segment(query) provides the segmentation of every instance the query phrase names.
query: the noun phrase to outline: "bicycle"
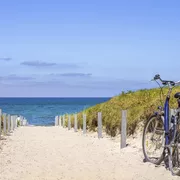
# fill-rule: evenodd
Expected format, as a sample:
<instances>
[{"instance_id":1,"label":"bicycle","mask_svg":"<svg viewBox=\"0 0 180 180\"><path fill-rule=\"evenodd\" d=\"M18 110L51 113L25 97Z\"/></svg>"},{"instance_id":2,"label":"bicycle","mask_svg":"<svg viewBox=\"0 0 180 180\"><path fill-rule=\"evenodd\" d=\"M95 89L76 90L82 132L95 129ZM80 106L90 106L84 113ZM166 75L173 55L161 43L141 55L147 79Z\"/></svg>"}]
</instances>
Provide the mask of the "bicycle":
<instances>
[{"instance_id":1,"label":"bicycle","mask_svg":"<svg viewBox=\"0 0 180 180\"><path fill-rule=\"evenodd\" d=\"M169 102L171 95L172 90L175 86L179 86L180 82L169 81L167 80L162 80L159 75L155 75L154 79L153 80L157 82L161 89L161 94L162 92L162 88L158 82L158 79L162 84L164 86L168 86L168 91L164 104L164 108L160 106L158 107L158 111L153 114L146 123L144 127L142 142L143 152L145 159L144 157L144 162L150 162L155 164L158 165L164 160L167 166L173 175L179 175L180 177L180 150L179 152L180 144L180 92L176 93L174 96L177 100L178 104L178 108L176 110L175 114L170 117L169 116Z\"/></svg>"}]
</instances>

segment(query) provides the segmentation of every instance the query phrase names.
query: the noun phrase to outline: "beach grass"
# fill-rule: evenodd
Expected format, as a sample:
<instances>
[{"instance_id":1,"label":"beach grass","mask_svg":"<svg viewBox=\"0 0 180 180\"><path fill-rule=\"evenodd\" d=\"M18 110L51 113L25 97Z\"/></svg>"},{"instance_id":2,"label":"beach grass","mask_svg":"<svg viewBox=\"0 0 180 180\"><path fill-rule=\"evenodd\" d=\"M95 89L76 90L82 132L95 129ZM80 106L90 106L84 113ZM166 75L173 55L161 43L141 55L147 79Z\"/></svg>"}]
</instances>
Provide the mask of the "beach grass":
<instances>
[{"instance_id":1,"label":"beach grass","mask_svg":"<svg viewBox=\"0 0 180 180\"><path fill-rule=\"evenodd\" d=\"M158 106L163 106L163 104L161 103L161 99L163 103L164 101L168 90L166 87L164 90L164 94L160 99L160 91L159 87L154 89L147 89L139 90L134 92L130 91L126 92L127 93L123 92L121 94L116 96L112 98L108 101L88 108L81 112L77 113L78 119L78 128L82 129L83 125L83 113L85 113L87 118L87 129L90 131L96 131L97 129L97 116L98 112L102 112L102 118L103 128L105 132L109 135L113 137L120 133L121 123L121 111L123 110L127 110L127 131L128 135L130 135L134 133L139 122L143 122L147 121L150 116L156 111ZM176 108L177 104L176 99L172 96L171 100L170 101L170 108ZM177 88L173 89L172 95L176 94L175 93L180 91L180 87L175 87ZM74 115L71 115L71 124L73 128L74 122ZM67 123L68 118L67 114L66 117L66 121Z\"/></svg>"}]
</instances>

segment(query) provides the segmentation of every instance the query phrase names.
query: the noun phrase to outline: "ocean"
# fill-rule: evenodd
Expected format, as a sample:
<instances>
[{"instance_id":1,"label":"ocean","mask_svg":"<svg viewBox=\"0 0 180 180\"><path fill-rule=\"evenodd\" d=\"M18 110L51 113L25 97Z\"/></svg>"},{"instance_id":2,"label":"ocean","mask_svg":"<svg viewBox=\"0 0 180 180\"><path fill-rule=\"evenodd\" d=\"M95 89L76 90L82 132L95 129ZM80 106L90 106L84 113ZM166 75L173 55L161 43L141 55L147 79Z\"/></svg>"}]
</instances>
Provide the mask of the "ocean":
<instances>
[{"instance_id":1,"label":"ocean","mask_svg":"<svg viewBox=\"0 0 180 180\"><path fill-rule=\"evenodd\" d=\"M54 125L55 116L58 115L62 115L68 113L76 113L81 111L84 109L109 100L111 98L0 98L0 109L5 113L17 115L21 115L25 117L30 125L43 126L50 126Z\"/></svg>"}]
</instances>

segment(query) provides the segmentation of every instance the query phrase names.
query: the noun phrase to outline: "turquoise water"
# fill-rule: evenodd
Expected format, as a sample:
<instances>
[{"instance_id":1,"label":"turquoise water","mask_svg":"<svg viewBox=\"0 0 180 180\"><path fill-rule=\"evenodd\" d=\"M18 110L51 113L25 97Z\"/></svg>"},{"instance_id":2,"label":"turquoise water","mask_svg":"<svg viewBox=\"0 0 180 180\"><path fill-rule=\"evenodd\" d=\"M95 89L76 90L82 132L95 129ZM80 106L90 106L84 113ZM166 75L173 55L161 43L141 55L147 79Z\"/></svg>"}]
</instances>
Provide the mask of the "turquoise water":
<instances>
[{"instance_id":1,"label":"turquoise water","mask_svg":"<svg viewBox=\"0 0 180 180\"><path fill-rule=\"evenodd\" d=\"M34 125L42 125L46 126L50 125L54 125L54 120L56 115L62 115L66 113L76 113L86 108L106 101L110 99L111 98L0 98L0 110L1 108L3 112L10 114L22 115L23 116L28 120L29 124Z\"/></svg>"}]
</instances>

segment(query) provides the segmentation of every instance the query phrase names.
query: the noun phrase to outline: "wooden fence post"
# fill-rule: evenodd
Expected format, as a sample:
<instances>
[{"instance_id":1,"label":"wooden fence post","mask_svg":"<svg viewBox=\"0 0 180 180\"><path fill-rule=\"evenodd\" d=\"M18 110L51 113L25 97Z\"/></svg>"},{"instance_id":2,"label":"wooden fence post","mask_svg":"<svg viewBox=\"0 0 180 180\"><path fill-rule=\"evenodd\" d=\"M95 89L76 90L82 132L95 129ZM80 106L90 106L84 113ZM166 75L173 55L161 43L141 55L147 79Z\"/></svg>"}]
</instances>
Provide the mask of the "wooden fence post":
<instances>
[{"instance_id":1,"label":"wooden fence post","mask_svg":"<svg viewBox=\"0 0 180 180\"><path fill-rule=\"evenodd\" d=\"M13 126L15 131L16 127L16 116L14 114L13 119L14 125Z\"/></svg>"},{"instance_id":2,"label":"wooden fence post","mask_svg":"<svg viewBox=\"0 0 180 180\"><path fill-rule=\"evenodd\" d=\"M14 128L13 115L12 117L11 115L11 126L10 124L11 128L10 127L11 131L11 133L14 129Z\"/></svg>"},{"instance_id":3,"label":"wooden fence post","mask_svg":"<svg viewBox=\"0 0 180 180\"><path fill-rule=\"evenodd\" d=\"M14 131L16 127L16 118L14 114Z\"/></svg>"},{"instance_id":4,"label":"wooden fence post","mask_svg":"<svg viewBox=\"0 0 180 180\"><path fill-rule=\"evenodd\" d=\"M24 117L20 116L20 125L23 126L23 118Z\"/></svg>"},{"instance_id":5,"label":"wooden fence post","mask_svg":"<svg viewBox=\"0 0 180 180\"><path fill-rule=\"evenodd\" d=\"M62 126L62 123L61 116L59 116L59 126Z\"/></svg>"},{"instance_id":6,"label":"wooden fence post","mask_svg":"<svg viewBox=\"0 0 180 180\"><path fill-rule=\"evenodd\" d=\"M23 126L26 126L26 120L23 116L23 121L22 119L23 123Z\"/></svg>"},{"instance_id":7,"label":"wooden fence post","mask_svg":"<svg viewBox=\"0 0 180 180\"><path fill-rule=\"evenodd\" d=\"M14 115L12 115L12 125L11 125L14 132L15 124L14 119Z\"/></svg>"},{"instance_id":8,"label":"wooden fence post","mask_svg":"<svg viewBox=\"0 0 180 180\"><path fill-rule=\"evenodd\" d=\"M18 116L16 114L16 128L18 128Z\"/></svg>"},{"instance_id":9,"label":"wooden fence post","mask_svg":"<svg viewBox=\"0 0 180 180\"><path fill-rule=\"evenodd\" d=\"M6 123L7 123L6 119L6 115L7 114L3 113L3 132L5 136L7 132L6 127Z\"/></svg>"},{"instance_id":10,"label":"wooden fence post","mask_svg":"<svg viewBox=\"0 0 180 180\"><path fill-rule=\"evenodd\" d=\"M10 118L10 114L8 114L7 118L8 116L8 125L7 132L10 133L10 123L11 119Z\"/></svg>"},{"instance_id":11,"label":"wooden fence post","mask_svg":"<svg viewBox=\"0 0 180 180\"><path fill-rule=\"evenodd\" d=\"M25 120L23 116L22 119L22 126L25 126Z\"/></svg>"},{"instance_id":12,"label":"wooden fence post","mask_svg":"<svg viewBox=\"0 0 180 180\"><path fill-rule=\"evenodd\" d=\"M18 122L19 120L19 126L21 126L21 116L18 116L17 119Z\"/></svg>"},{"instance_id":13,"label":"wooden fence post","mask_svg":"<svg viewBox=\"0 0 180 180\"><path fill-rule=\"evenodd\" d=\"M24 126L24 117L22 115L22 126Z\"/></svg>"},{"instance_id":14,"label":"wooden fence post","mask_svg":"<svg viewBox=\"0 0 180 180\"><path fill-rule=\"evenodd\" d=\"M65 126L65 115L63 115L63 129Z\"/></svg>"},{"instance_id":15,"label":"wooden fence post","mask_svg":"<svg viewBox=\"0 0 180 180\"><path fill-rule=\"evenodd\" d=\"M98 138L102 138L102 113L100 112L98 112Z\"/></svg>"},{"instance_id":16,"label":"wooden fence post","mask_svg":"<svg viewBox=\"0 0 180 180\"><path fill-rule=\"evenodd\" d=\"M15 129L16 129L18 125L17 124L17 116L15 114L14 119L15 125Z\"/></svg>"},{"instance_id":17,"label":"wooden fence post","mask_svg":"<svg viewBox=\"0 0 180 180\"><path fill-rule=\"evenodd\" d=\"M55 126L58 126L58 116L55 116Z\"/></svg>"},{"instance_id":18,"label":"wooden fence post","mask_svg":"<svg viewBox=\"0 0 180 180\"><path fill-rule=\"evenodd\" d=\"M72 129L71 128L71 116L69 114L68 119L68 130Z\"/></svg>"},{"instance_id":19,"label":"wooden fence post","mask_svg":"<svg viewBox=\"0 0 180 180\"><path fill-rule=\"evenodd\" d=\"M83 114L83 134L86 134L86 114Z\"/></svg>"},{"instance_id":20,"label":"wooden fence post","mask_svg":"<svg viewBox=\"0 0 180 180\"><path fill-rule=\"evenodd\" d=\"M74 132L77 132L77 114L75 114L74 117Z\"/></svg>"},{"instance_id":21,"label":"wooden fence post","mask_svg":"<svg viewBox=\"0 0 180 180\"><path fill-rule=\"evenodd\" d=\"M121 148L127 147L126 146L126 135L127 131L126 133L127 119L127 110L122 110L122 114L121 127Z\"/></svg>"}]
</instances>

